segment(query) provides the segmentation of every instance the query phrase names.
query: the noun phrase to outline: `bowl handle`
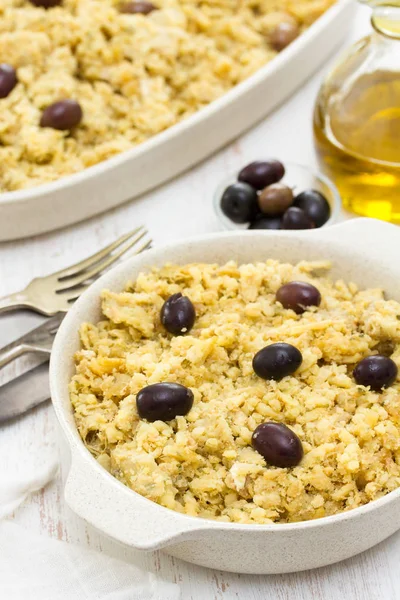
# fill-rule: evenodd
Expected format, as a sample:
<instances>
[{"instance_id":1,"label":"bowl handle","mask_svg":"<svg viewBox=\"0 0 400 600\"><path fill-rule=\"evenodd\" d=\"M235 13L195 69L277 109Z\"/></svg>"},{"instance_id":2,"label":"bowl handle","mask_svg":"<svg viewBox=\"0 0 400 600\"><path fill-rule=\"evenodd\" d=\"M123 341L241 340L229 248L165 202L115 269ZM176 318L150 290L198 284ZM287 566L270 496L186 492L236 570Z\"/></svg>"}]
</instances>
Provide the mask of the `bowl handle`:
<instances>
[{"instance_id":1,"label":"bowl handle","mask_svg":"<svg viewBox=\"0 0 400 600\"><path fill-rule=\"evenodd\" d=\"M330 239L340 243L341 246L349 246L349 248L364 251L366 255L370 253L372 244L374 244L374 257L381 257L387 261L387 251L400 248L400 231L398 226L387 222L376 219L361 217L363 218L355 218L340 222L335 224L330 227L316 229L311 232L313 236L318 236L322 239ZM309 230L306 230L306 235L309 234Z\"/></svg>"},{"instance_id":2,"label":"bowl handle","mask_svg":"<svg viewBox=\"0 0 400 600\"><path fill-rule=\"evenodd\" d=\"M163 507L134 492L105 471L89 453L85 448L73 448L70 468L65 488L65 498L67 503L74 512L101 531L124 544L143 550L157 550L167 546L174 542L200 537L199 532L204 532L217 527L222 527L220 523L187 516Z\"/></svg>"}]
</instances>

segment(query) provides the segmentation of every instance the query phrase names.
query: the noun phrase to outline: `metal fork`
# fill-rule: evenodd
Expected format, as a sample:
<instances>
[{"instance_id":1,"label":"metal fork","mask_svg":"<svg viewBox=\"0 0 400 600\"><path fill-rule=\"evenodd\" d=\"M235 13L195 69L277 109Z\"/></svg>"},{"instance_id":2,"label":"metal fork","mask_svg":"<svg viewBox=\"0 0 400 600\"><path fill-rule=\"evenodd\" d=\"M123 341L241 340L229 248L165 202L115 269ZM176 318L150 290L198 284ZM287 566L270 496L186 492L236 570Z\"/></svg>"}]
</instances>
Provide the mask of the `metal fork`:
<instances>
[{"instance_id":1,"label":"metal fork","mask_svg":"<svg viewBox=\"0 0 400 600\"><path fill-rule=\"evenodd\" d=\"M25 354L30 353L41 355L46 363L49 359L54 339L65 313L60 312L48 319L38 327L30 331L14 341L0 349L0 369L14 360Z\"/></svg>"},{"instance_id":2,"label":"metal fork","mask_svg":"<svg viewBox=\"0 0 400 600\"><path fill-rule=\"evenodd\" d=\"M89 286L105 270L117 261L129 250L141 242L139 246L135 248L135 255L150 247L152 243L147 231L144 227L140 227L124 235L95 254L76 264L47 276L33 279L25 289L19 292L0 298L0 313L26 308L47 316L51 316L68 311L72 304Z\"/></svg>"}]
</instances>

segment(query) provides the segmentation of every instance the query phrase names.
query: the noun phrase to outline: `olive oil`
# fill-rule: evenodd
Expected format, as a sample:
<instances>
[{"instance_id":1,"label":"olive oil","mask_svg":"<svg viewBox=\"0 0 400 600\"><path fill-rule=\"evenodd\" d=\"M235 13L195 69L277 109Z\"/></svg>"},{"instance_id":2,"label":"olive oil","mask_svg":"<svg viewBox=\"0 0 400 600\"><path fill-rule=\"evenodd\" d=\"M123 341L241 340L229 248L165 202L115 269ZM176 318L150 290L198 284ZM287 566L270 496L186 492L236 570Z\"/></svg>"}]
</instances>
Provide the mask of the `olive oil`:
<instances>
[{"instance_id":1,"label":"olive oil","mask_svg":"<svg viewBox=\"0 0 400 600\"><path fill-rule=\"evenodd\" d=\"M345 208L358 214L394 222L400 224L400 72L380 69L371 71L355 68L349 80L329 84L329 94L326 87L321 89L314 113L314 131L316 147L323 167L336 184L342 197Z\"/></svg>"}]
</instances>

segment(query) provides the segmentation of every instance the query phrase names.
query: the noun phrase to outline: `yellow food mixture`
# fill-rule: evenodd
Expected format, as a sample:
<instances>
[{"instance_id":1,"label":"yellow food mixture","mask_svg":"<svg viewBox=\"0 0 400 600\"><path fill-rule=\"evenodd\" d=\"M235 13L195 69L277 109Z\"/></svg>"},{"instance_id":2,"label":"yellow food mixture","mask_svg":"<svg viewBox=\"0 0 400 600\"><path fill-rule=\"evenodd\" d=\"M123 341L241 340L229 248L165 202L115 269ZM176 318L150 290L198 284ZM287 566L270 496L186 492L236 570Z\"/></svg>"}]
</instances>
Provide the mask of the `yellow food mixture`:
<instances>
[{"instance_id":1,"label":"yellow food mixture","mask_svg":"<svg viewBox=\"0 0 400 600\"><path fill-rule=\"evenodd\" d=\"M353 509L379 498L400 486L400 382L378 393L356 384L352 375L355 364L364 357L379 352L391 357L400 366L400 303L386 299L381 289L358 290L355 284L329 279L329 263L300 263L295 266L271 260L261 263L238 266L232 261L222 266L208 264L170 265L142 274L121 293L102 292L103 320L96 325L84 323L80 332L82 348L76 355L76 371L69 388L77 426L87 448L110 473L138 493L166 507L193 516L240 523L283 523L318 518ZM135 395L146 385L160 382L177 382L193 390L194 403L188 414L166 422L148 422L138 417ZM252 433L259 424L269 421L283 422L301 439L305 458L294 468L271 467L251 446ZM297 372L278 381L266 381L254 375L252 357L265 345L284 341L298 347L304 359ZM193 329L186 335L172 337L160 323L160 308L170 295L181 292L193 301L197 316ZM274 297L282 283L305 280L320 289L322 304L298 315L279 304Z\"/></svg>"},{"instance_id":2,"label":"yellow food mixture","mask_svg":"<svg viewBox=\"0 0 400 600\"><path fill-rule=\"evenodd\" d=\"M17 70L18 84L6 98L0 99L0 192L16 190L49 182L91 166L128 149L194 113L245 79L277 55L270 42L277 25L284 23L298 25L300 32L315 21L335 0L153 0L159 9L147 15L120 13L121 0L63 0L61 5L47 10L33 5L29 0L0 0L0 62L10 64ZM83 121L70 132L39 127L41 115L46 106L63 99L74 99L82 105Z\"/></svg>"}]
</instances>

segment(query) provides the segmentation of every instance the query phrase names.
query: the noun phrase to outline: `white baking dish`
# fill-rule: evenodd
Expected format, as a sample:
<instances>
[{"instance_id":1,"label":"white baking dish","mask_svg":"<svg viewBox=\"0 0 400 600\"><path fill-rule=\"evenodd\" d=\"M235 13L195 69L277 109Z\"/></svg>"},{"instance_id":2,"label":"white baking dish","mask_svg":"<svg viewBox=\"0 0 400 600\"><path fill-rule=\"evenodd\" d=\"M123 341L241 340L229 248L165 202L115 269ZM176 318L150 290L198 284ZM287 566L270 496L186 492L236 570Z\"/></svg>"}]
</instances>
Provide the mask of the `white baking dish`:
<instances>
[{"instance_id":1,"label":"white baking dish","mask_svg":"<svg viewBox=\"0 0 400 600\"><path fill-rule=\"evenodd\" d=\"M107 535L127 545L146 550L164 549L172 555L197 564L218 569L247 573L280 573L315 568L348 558L377 544L400 528L400 489L363 507L339 515L302 523L265 525L241 525L189 517L162 507L140 496L115 479L99 465L84 446L76 430L68 394L68 383L74 371L73 354L79 348L78 331L81 322L98 320L100 316L99 293L105 287L118 292L143 269L168 262L186 263L193 261L223 263L231 258L241 262L264 260L269 257L296 262L302 259L329 259L334 262L333 276L351 280L363 287L383 287L389 296L400 301L400 264L395 260L400 246L400 232L395 226L374 220L360 219L339 224L329 228L309 231L230 232L210 235L150 251L126 261L103 277L86 292L66 316L56 338L52 355L50 372L52 397L57 416L71 451L71 466L65 490L66 500L75 512Z\"/></svg>"},{"instance_id":2,"label":"white baking dish","mask_svg":"<svg viewBox=\"0 0 400 600\"><path fill-rule=\"evenodd\" d=\"M270 63L219 99L189 118L128 151L83 171L48 184L25 190L0 194L0 241L15 239L41 233L73 223L116 206L165 182L203 159L235 138L266 115L302 84L305 79L323 62L340 42L349 29L356 4L353 0L339 0L336 4L329 10L302 35Z\"/></svg>"}]
</instances>

